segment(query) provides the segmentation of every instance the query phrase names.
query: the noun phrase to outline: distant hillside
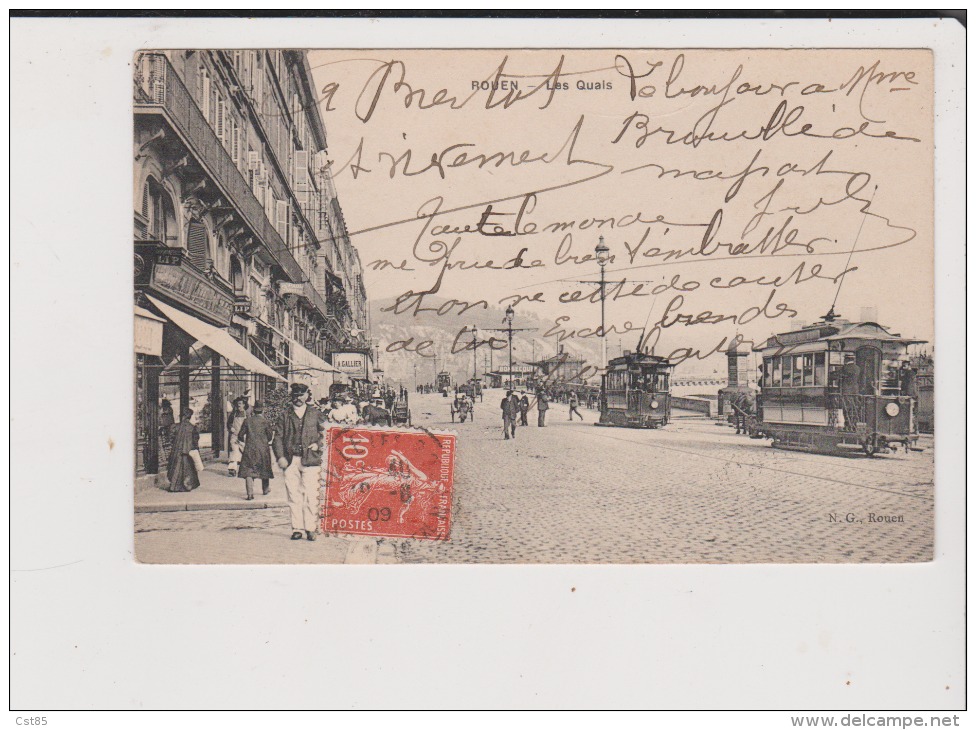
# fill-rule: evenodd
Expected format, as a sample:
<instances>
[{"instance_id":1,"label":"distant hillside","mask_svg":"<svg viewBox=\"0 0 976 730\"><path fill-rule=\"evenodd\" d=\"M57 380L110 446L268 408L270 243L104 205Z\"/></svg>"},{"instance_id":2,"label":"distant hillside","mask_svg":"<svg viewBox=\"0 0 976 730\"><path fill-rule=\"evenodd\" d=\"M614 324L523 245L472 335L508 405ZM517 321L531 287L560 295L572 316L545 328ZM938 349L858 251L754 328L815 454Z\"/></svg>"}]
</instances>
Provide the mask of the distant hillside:
<instances>
[{"instance_id":1,"label":"distant hillside","mask_svg":"<svg viewBox=\"0 0 976 730\"><path fill-rule=\"evenodd\" d=\"M384 309L393 306L395 299L372 301L371 314L372 337L380 342L380 365L388 381L401 383L412 389L415 375L419 384L433 382L435 371L434 357L423 357L404 349L388 353L387 348L393 343L413 339L412 348L427 340L435 342L425 354L437 353L436 369L449 371L455 379L466 380L472 376L474 354L470 349L452 354L451 350L459 331L467 325L468 329L457 341L456 350L471 342L470 328L477 327L479 343L492 336L506 345L490 354L487 346L478 346L478 375L484 374L487 360L489 369L508 366L507 334L497 330L505 328L503 307L472 308L463 313L447 312L440 317L434 312L423 312L415 316L408 314L397 315ZM533 330L513 334L513 361L518 362L537 360L556 354L556 339L543 336L555 324L550 320L543 320L528 312L517 312L513 328ZM589 341L570 340L565 343L565 351L574 357L581 357L589 364L599 365L601 345L596 337ZM447 299L428 295L424 300L424 308L435 308L448 303Z\"/></svg>"}]
</instances>

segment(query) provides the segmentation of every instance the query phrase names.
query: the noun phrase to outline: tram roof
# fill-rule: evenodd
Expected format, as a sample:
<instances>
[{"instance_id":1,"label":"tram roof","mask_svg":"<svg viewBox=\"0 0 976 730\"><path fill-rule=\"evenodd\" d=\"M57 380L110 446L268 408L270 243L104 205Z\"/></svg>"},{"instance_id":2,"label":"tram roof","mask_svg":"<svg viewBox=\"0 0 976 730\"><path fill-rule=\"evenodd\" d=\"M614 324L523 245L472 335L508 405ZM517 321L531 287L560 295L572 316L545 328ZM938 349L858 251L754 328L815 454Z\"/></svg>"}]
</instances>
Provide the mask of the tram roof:
<instances>
[{"instance_id":1,"label":"tram roof","mask_svg":"<svg viewBox=\"0 0 976 730\"><path fill-rule=\"evenodd\" d=\"M656 365L666 367L672 366L672 364L667 358L646 353L628 353L609 360L609 365L630 364L630 363L641 364Z\"/></svg>"},{"instance_id":2,"label":"tram roof","mask_svg":"<svg viewBox=\"0 0 976 730\"><path fill-rule=\"evenodd\" d=\"M897 342L908 344L920 344L927 341L903 337L899 334L891 332L880 324L873 322L851 322L843 320L836 320L832 322L821 321L798 330L774 335L764 342L754 348L755 352L773 348L780 348L819 341L836 341L852 339Z\"/></svg>"}]
</instances>

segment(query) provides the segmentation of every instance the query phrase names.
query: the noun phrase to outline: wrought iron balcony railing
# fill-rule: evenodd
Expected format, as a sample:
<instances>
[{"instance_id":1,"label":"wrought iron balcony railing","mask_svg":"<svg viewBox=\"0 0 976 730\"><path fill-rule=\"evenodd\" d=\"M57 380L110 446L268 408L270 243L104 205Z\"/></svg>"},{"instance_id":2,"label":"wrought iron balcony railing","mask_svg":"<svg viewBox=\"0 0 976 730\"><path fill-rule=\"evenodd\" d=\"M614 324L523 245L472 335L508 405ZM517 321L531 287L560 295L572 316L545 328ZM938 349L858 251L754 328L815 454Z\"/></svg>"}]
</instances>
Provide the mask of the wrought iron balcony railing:
<instances>
[{"instance_id":1,"label":"wrought iron balcony railing","mask_svg":"<svg viewBox=\"0 0 976 730\"><path fill-rule=\"evenodd\" d=\"M233 207L237 209L254 235L264 243L271 255L291 281L304 281L304 273L277 231L266 216L262 205L258 200L165 55L158 53L142 54L136 65L135 90L135 113L140 114L164 112L172 126L181 136Z\"/></svg>"}]
</instances>

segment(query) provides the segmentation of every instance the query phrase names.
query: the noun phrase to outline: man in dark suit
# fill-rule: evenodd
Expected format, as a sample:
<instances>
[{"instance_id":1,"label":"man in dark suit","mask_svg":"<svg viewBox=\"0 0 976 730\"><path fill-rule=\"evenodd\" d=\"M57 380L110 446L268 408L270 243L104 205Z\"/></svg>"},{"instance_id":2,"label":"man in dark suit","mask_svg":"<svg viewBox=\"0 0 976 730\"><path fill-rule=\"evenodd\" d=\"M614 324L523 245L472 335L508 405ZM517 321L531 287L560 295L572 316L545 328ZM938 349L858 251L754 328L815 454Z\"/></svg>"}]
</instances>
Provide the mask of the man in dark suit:
<instances>
[{"instance_id":1,"label":"man in dark suit","mask_svg":"<svg viewBox=\"0 0 976 730\"><path fill-rule=\"evenodd\" d=\"M314 541L318 523L318 508L319 480L322 462L321 429L324 417L320 411L308 404L309 388L303 384L296 383L291 385L290 395L291 407L285 408L273 438L272 447L279 466L284 470L285 482L293 532L291 540L302 539L302 530L309 541Z\"/></svg>"},{"instance_id":2,"label":"man in dark suit","mask_svg":"<svg viewBox=\"0 0 976 730\"><path fill-rule=\"evenodd\" d=\"M509 390L501 402L501 406L503 421L504 437L506 440L510 438L515 438L515 433L519 411L519 399Z\"/></svg>"}]
</instances>

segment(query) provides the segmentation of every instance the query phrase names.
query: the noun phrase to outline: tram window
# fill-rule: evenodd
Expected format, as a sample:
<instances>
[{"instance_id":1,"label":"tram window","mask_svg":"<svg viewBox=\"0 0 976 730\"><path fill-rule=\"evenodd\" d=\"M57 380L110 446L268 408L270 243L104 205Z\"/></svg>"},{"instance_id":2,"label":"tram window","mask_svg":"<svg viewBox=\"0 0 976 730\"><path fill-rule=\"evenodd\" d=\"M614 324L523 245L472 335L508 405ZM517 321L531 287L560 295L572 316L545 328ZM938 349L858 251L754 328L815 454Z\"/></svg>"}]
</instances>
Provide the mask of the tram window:
<instances>
[{"instance_id":1,"label":"tram window","mask_svg":"<svg viewBox=\"0 0 976 730\"><path fill-rule=\"evenodd\" d=\"M770 358L771 368L771 376L772 380L771 382L772 386L777 387L781 386L782 380L782 359L779 357Z\"/></svg>"},{"instance_id":2,"label":"tram window","mask_svg":"<svg viewBox=\"0 0 976 730\"><path fill-rule=\"evenodd\" d=\"M792 383L793 387L798 387L802 385L802 367L803 355L794 355L793 358Z\"/></svg>"},{"instance_id":3,"label":"tram window","mask_svg":"<svg viewBox=\"0 0 976 730\"><path fill-rule=\"evenodd\" d=\"M782 362L782 378L781 383L783 387L790 387L792 375L792 356L785 356L781 358Z\"/></svg>"},{"instance_id":4,"label":"tram window","mask_svg":"<svg viewBox=\"0 0 976 730\"><path fill-rule=\"evenodd\" d=\"M815 353L814 385L823 386L826 384L825 373L825 353Z\"/></svg>"},{"instance_id":5,"label":"tram window","mask_svg":"<svg viewBox=\"0 0 976 730\"><path fill-rule=\"evenodd\" d=\"M661 392L669 392L669 373L662 373L661 378Z\"/></svg>"},{"instance_id":6,"label":"tram window","mask_svg":"<svg viewBox=\"0 0 976 730\"><path fill-rule=\"evenodd\" d=\"M809 354L805 354L802 356L803 360L803 380L802 384L805 386L810 386L814 385L813 353Z\"/></svg>"}]
</instances>

